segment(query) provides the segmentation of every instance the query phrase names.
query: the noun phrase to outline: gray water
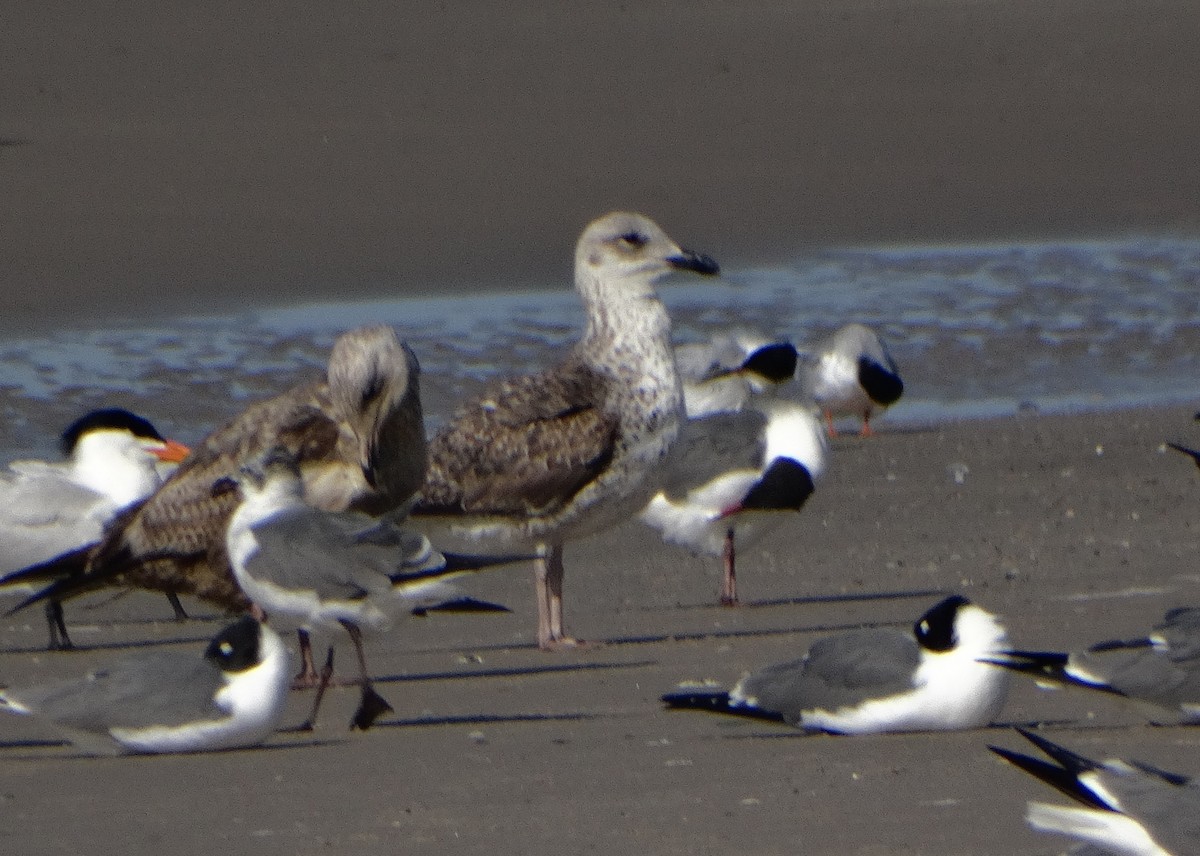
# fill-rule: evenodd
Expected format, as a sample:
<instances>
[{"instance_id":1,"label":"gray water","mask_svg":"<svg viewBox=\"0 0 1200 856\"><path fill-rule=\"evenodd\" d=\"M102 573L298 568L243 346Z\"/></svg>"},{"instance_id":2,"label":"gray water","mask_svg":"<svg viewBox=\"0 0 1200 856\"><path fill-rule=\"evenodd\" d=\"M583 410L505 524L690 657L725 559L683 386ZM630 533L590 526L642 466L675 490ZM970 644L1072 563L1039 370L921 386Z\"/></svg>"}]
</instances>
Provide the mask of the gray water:
<instances>
[{"instance_id":1,"label":"gray water","mask_svg":"<svg viewBox=\"0 0 1200 856\"><path fill-rule=\"evenodd\" d=\"M954 246L909 246L830 250L798 258L788 266L730 270L717 282L682 277L666 281L659 290L672 313L677 341L696 340L733 326L751 327L805 346L850 320L873 325L885 338L907 384L904 398L886 417L889 423L916 424L1010 414L1022 409L1056 412L1200 402L1200 238L1141 237L1117 240ZM384 322L394 325L423 363L422 394L434 425L459 398L493 375L540 369L566 348L582 326L582 310L571 288L539 283L528 292L499 295L431 297L279 307L248 312L92 330L62 330L48 336L0 342L0 436L6 458L52 455L56 430L90 407L116 403L140 412L177 438L193 442L243 406L322 371L331 343L340 332L358 324Z\"/></svg>"}]
</instances>

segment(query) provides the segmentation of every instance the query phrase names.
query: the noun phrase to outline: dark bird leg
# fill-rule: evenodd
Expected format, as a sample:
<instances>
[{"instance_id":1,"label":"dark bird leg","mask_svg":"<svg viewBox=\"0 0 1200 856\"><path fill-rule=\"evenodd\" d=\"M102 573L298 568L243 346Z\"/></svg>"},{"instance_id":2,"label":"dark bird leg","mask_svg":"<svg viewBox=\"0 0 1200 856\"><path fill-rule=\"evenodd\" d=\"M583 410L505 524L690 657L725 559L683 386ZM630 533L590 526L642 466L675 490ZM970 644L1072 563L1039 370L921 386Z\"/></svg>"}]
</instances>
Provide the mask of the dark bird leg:
<instances>
[{"instance_id":1,"label":"dark bird leg","mask_svg":"<svg viewBox=\"0 0 1200 856\"><path fill-rule=\"evenodd\" d=\"M394 711L390 704L375 691L367 671L360 627L348 621L343 620L339 621L347 630L355 647L360 669L362 692L360 704L351 722L351 729L367 730L381 714Z\"/></svg>"},{"instance_id":2,"label":"dark bird leg","mask_svg":"<svg viewBox=\"0 0 1200 856\"><path fill-rule=\"evenodd\" d=\"M189 617L182 605L176 592L167 592L166 596L173 610L175 620L180 621L188 621Z\"/></svg>"},{"instance_id":3,"label":"dark bird leg","mask_svg":"<svg viewBox=\"0 0 1200 856\"><path fill-rule=\"evenodd\" d=\"M860 437L869 437L873 436L874 432L870 425L869 420L871 413L870 409L863 412L862 427L860 433Z\"/></svg>"},{"instance_id":4,"label":"dark bird leg","mask_svg":"<svg viewBox=\"0 0 1200 856\"><path fill-rule=\"evenodd\" d=\"M49 636L48 650L70 650L74 648L66 630L62 604L57 600L51 599L46 601L45 612L48 626Z\"/></svg>"},{"instance_id":5,"label":"dark bird leg","mask_svg":"<svg viewBox=\"0 0 1200 856\"><path fill-rule=\"evenodd\" d=\"M330 645L325 664L319 676L314 701L308 717L297 730L303 731L310 731L314 729L317 714L324 695L330 683L333 673L334 648ZM309 649L309 659L311 665L311 643Z\"/></svg>"},{"instance_id":6,"label":"dark bird leg","mask_svg":"<svg viewBox=\"0 0 1200 856\"><path fill-rule=\"evenodd\" d=\"M735 538L734 529L731 525L726 532L723 551L723 574L720 595L720 603L724 606L737 606L739 602L737 592L735 562Z\"/></svg>"},{"instance_id":7,"label":"dark bird leg","mask_svg":"<svg viewBox=\"0 0 1200 856\"><path fill-rule=\"evenodd\" d=\"M300 672L293 678L292 689L309 689L321 686L322 676L316 671L313 655L310 634L300 627L297 631L298 645L302 661Z\"/></svg>"}]
</instances>

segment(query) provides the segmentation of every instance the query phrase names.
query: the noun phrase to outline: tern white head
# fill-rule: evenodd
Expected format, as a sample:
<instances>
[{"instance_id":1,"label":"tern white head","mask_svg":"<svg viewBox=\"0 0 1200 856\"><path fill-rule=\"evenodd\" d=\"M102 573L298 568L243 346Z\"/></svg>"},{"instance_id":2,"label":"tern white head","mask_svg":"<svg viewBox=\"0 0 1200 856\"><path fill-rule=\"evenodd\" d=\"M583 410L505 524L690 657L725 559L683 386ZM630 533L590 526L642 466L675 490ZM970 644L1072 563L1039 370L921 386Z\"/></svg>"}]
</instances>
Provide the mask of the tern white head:
<instances>
[{"instance_id":1,"label":"tern white head","mask_svg":"<svg viewBox=\"0 0 1200 856\"><path fill-rule=\"evenodd\" d=\"M995 616L960 596L950 596L925 613L908 633L889 628L858 630L818 640L802 659L773 666L744 677L731 692L683 689L662 697L669 706L777 719L807 730L847 734L966 729L986 726L999 712L1007 696L1008 674L980 659L1006 645L1006 632Z\"/></svg>"},{"instance_id":2,"label":"tern white head","mask_svg":"<svg viewBox=\"0 0 1200 856\"><path fill-rule=\"evenodd\" d=\"M163 437L148 420L121 408L107 408L87 413L69 425L61 436L60 446L67 460L61 462L27 461L12 462L9 472L0 478L0 574L0 593L28 595L47 583L47 578L13 573L96 542L116 513L152 494L161 485L164 468L172 468L188 455L188 447ZM48 610L51 649L71 647L58 601L51 601Z\"/></svg>"},{"instance_id":3,"label":"tern white head","mask_svg":"<svg viewBox=\"0 0 1200 856\"><path fill-rule=\"evenodd\" d=\"M278 727L291 683L287 652L276 633L247 616L227 626L211 640L202 657L178 651L154 651L120 660L78 679L25 689L0 691L0 709L45 718L85 751L107 754L116 752L149 753L194 752L254 746L264 741Z\"/></svg>"}]
</instances>

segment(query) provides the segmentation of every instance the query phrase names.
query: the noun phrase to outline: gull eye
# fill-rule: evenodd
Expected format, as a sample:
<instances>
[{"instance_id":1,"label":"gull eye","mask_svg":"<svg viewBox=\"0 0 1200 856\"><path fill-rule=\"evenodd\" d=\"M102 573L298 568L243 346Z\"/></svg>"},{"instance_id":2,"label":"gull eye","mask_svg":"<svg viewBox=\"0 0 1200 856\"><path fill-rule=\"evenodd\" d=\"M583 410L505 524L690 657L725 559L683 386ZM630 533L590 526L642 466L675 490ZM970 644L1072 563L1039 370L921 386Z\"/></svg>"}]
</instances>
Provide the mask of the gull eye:
<instances>
[{"instance_id":1,"label":"gull eye","mask_svg":"<svg viewBox=\"0 0 1200 856\"><path fill-rule=\"evenodd\" d=\"M638 232L634 231L629 231L617 237L617 242L625 248L637 250L645 246L648 240L645 236Z\"/></svg>"}]
</instances>

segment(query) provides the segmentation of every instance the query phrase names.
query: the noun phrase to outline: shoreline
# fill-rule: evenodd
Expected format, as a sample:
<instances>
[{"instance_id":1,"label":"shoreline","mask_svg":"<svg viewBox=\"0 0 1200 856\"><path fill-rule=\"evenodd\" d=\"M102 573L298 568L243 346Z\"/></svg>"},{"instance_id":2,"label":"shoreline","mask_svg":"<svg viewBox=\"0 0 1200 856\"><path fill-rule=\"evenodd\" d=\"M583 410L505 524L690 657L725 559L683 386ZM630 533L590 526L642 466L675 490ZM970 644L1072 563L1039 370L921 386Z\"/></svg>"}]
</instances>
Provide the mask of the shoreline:
<instances>
[{"instance_id":1,"label":"shoreline","mask_svg":"<svg viewBox=\"0 0 1200 856\"><path fill-rule=\"evenodd\" d=\"M1200 74L1200 8L1184 0L1054 0L1050 1L834 0L806 5L648 2L618 10L575 3L549 12L539 4L475 10L470 16L362 3L347 11L310 5L299 19L279 0L233 9L139 0L117 8L82 8L51 17L35 5L14 10L0 39L10 67L0 86L0 169L7 187L0 225L10 247L0 277L7 325L19 328L46 318L119 316L127 305L175 314L272 296L291 301L377 294L386 286L414 292L479 282L500 289L568 276L571 247L583 223L612 208L643 209L680 241L733 266L795 256L806 248L871 242L1200 230L1200 169L1193 152L1200 111L1190 83Z\"/></svg>"}]
</instances>

